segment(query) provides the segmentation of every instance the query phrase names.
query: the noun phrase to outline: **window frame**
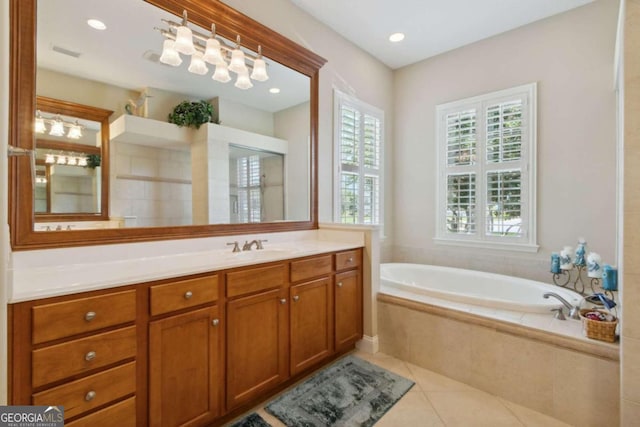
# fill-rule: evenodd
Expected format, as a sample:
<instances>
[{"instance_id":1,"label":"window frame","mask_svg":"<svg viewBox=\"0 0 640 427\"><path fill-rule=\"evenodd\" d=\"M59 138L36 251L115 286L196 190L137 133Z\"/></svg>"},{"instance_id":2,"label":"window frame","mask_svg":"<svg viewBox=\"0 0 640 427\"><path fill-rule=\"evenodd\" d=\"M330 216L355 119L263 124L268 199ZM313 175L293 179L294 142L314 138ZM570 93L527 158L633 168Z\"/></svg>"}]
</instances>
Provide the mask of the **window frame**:
<instances>
[{"instance_id":1,"label":"window frame","mask_svg":"<svg viewBox=\"0 0 640 427\"><path fill-rule=\"evenodd\" d=\"M436 218L434 243L439 244L507 250L527 252L537 252L539 248L537 244L536 195L537 125L537 83L533 82L507 89L437 105L435 114L436 124L435 140L436 144ZM486 234L487 217L486 213L488 197L487 192L487 173L513 170L515 166L519 166L521 171L521 213L524 235L520 237L504 236L492 236ZM523 99L523 137L520 160L512 162L497 162L491 163L487 161L487 140L486 136L487 120L486 110L489 105L506 102L517 99ZM475 173L475 186L476 197L475 202L476 231L475 235L448 233L446 223L447 201L447 175L457 174ZM448 169L447 159L446 120L449 114L474 108L476 112L476 164L469 166L455 166Z\"/></svg>"},{"instance_id":2,"label":"window frame","mask_svg":"<svg viewBox=\"0 0 640 427\"><path fill-rule=\"evenodd\" d=\"M343 171L341 160L341 123L340 114L342 105L346 105L356 110L362 115L366 114L374 117L380 121L379 161L377 174L372 174L369 168L363 167L364 155L359 155L359 166L346 172L357 173L359 177L359 188L364 190L364 176L377 176L378 182L378 223L366 224L361 220L364 209L364 192L360 190L358 199L359 207L359 220L352 225L372 225L379 226L382 231L384 220L384 166L385 158L384 154L385 128L385 116L383 110L366 103L335 88L334 89L334 112L333 116L334 124L333 129L334 133L333 148L334 153L333 206L333 219L335 223L349 225L341 221L341 206L342 202L341 191L341 176ZM360 140L360 153L364 153L364 136ZM364 126L364 119L361 124Z\"/></svg>"}]
</instances>

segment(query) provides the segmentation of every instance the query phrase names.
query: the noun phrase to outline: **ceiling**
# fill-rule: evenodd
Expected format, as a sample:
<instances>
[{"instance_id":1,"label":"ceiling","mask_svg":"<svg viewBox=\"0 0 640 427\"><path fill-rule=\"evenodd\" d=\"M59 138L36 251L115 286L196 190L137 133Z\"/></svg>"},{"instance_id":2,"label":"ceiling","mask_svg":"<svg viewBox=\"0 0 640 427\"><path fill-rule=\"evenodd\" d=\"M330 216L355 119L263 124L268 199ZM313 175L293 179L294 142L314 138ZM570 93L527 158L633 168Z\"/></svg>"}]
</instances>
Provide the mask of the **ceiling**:
<instances>
[{"instance_id":1,"label":"ceiling","mask_svg":"<svg viewBox=\"0 0 640 427\"><path fill-rule=\"evenodd\" d=\"M594 0L386 0L289 0L325 24L393 69L399 68L439 54L586 4ZM402 31L406 36L402 42L393 43L388 40L389 34Z\"/></svg>"}]
</instances>

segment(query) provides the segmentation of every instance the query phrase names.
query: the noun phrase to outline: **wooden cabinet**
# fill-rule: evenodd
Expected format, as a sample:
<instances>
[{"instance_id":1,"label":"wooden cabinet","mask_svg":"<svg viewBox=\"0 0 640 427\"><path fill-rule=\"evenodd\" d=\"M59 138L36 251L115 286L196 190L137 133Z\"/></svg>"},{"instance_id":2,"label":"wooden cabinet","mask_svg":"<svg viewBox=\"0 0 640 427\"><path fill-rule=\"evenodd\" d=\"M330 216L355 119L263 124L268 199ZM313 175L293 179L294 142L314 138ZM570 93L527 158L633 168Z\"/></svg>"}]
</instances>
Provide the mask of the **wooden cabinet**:
<instances>
[{"instance_id":1,"label":"wooden cabinet","mask_svg":"<svg viewBox=\"0 0 640 427\"><path fill-rule=\"evenodd\" d=\"M286 289L281 287L228 301L227 306L227 410L231 410L248 401L264 393L288 378L288 322L287 318L289 301Z\"/></svg>"},{"instance_id":2,"label":"wooden cabinet","mask_svg":"<svg viewBox=\"0 0 640 427\"><path fill-rule=\"evenodd\" d=\"M220 414L220 405L222 378L220 359L221 355L220 338L221 323L219 310L216 305L176 315L159 320L151 321L149 327L149 426L163 426L200 425Z\"/></svg>"},{"instance_id":3,"label":"wooden cabinet","mask_svg":"<svg viewBox=\"0 0 640 427\"><path fill-rule=\"evenodd\" d=\"M110 290L102 290L9 305L9 405L65 405L65 423L71 426L207 426L247 409L279 388L289 385L325 362L350 349L362 335L362 249L355 249L128 286Z\"/></svg>"},{"instance_id":4,"label":"wooden cabinet","mask_svg":"<svg viewBox=\"0 0 640 427\"><path fill-rule=\"evenodd\" d=\"M330 355L333 349L332 316L332 290L330 276L292 286L290 290L291 299L290 316L291 358L290 363L291 374L294 375L316 364Z\"/></svg>"}]
</instances>

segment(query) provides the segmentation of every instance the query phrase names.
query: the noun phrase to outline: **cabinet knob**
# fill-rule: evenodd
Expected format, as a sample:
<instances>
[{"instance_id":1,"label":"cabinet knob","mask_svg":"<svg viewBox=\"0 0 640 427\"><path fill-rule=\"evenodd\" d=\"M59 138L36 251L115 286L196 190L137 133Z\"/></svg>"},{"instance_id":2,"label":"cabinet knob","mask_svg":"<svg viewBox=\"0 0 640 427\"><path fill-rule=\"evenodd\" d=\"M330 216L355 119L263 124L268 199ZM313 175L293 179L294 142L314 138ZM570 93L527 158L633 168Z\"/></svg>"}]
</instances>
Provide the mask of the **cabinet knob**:
<instances>
[{"instance_id":1,"label":"cabinet knob","mask_svg":"<svg viewBox=\"0 0 640 427\"><path fill-rule=\"evenodd\" d=\"M92 390L85 395L85 401L87 401L88 402L93 400L96 396L96 392Z\"/></svg>"},{"instance_id":2,"label":"cabinet knob","mask_svg":"<svg viewBox=\"0 0 640 427\"><path fill-rule=\"evenodd\" d=\"M88 351L90 352L86 353L85 358L86 361L90 361L96 358L96 352L94 351Z\"/></svg>"},{"instance_id":3,"label":"cabinet knob","mask_svg":"<svg viewBox=\"0 0 640 427\"><path fill-rule=\"evenodd\" d=\"M338 287L342 287L343 285L343 283L342 282L338 282L337 285Z\"/></svg>"},{"instance_id":4,"label":"cabinet knob","mask_svg":"<svg viewBox=\"0 0 640 427\"><path fill-rule=\"evenodd\" d=\"M283 299L280 299L280 304L284 305L285 303L286 305L287 300L285 298L281 298Z\"/></svg>"},{"instance_id":5,"label":"cabinet knob","mask_svg":"<svg viewBox=\"0 0 640 427\"><path fill-rule=\"evenodd\" d=\"M85 321L89 322L93 320L96 316L96 312L90 311L86 313L84 317L85 319Z\"/></svg>"},{"instance_id":6,"label":"cabinet knob","mask_svg":"<svg viewBox=\"0 0 640 427\"><path fill-rule=\"evenodd\" d=\"M299 301L300 297L298 295L294 295L296 296L293 296L293 301L295 302Z\"/></svg>"},{"instance_id":7,"label":"cabinet knob","mask_svg":"<svg viewBox=\"0 0 640 427\"><path fill-rule=\"evenodd\" d=\"M352 263L353 261L353 257L349 257L347 261L348 263Z\"/></svg>"},{"instance_id":8,"label":"cabinet knob","mask_svg":"<svg viewBox=\"0 0 640 427\"><path fill-rule=\"evenodd\" d=\"M220 319L215 318L217 319L213 319L212 322L212 326L218 326L220 321L218 320Z\"/></svg>"},{"instance_id":9,"label":"cabinet knob","mask_svg":"<svg viewBox=\"0 0 640 427\"><path fill-rule=\"evenodd\" d=\"M185 291L184 298L188 300L189 299L193 296L193 293L191 291L187 291L186 293Z\"/></svg>"}]
</instances>

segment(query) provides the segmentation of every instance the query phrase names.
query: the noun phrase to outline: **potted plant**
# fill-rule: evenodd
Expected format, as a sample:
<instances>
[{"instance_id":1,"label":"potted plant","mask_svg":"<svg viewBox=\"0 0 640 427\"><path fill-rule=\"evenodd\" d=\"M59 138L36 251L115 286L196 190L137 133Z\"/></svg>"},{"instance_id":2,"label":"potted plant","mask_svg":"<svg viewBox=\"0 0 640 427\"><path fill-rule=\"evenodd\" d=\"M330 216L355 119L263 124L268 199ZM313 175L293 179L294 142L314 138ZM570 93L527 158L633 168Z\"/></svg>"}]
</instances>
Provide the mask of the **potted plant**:
<instances>
[{"instance_id":1,"label":"potted plant","mask_svg":"<svg viewBox=\"0 0 640 427\"><path fill-rule=\"evenodd\" d=\"M101 156L97 154L90 154L86 156L87 164L85 167L93 169L100 166L101 164Z\"/></svg>"},{"instance_id":2,"label":"potted plant","mask_svg":"<svg viewBox=\"0 0 640 427\"><path fill-rule=\"evenodd\" d=\"M213 106L207 101L202 100L200 101L184 101L177 105L169 115L168 117L168 121L182 127L182 126L193 127L197 129L203 124L211 121L213 114Z\"/></svg>"}]
</instances>

